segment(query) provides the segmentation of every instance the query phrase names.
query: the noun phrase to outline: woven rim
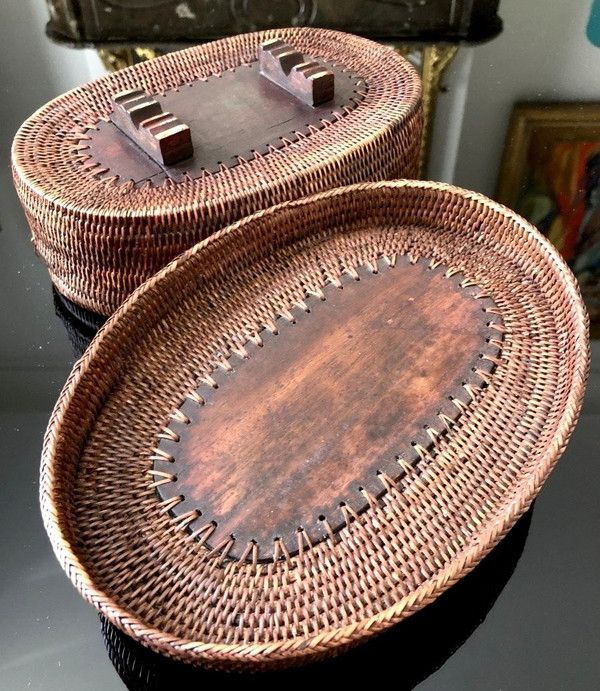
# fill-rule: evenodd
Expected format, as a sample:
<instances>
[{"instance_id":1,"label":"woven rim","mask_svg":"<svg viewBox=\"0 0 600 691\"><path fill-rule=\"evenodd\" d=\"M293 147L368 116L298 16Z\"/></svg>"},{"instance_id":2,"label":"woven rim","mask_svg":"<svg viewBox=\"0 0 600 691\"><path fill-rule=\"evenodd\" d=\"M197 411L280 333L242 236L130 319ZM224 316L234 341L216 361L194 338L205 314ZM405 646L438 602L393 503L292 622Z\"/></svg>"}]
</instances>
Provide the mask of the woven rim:
<instances>
[{"instance_id":1,"label":"woven rim","mask_svg":"<svg viewBox=\"0 0 600 691\"><path fill-rule=\"evenodd\" d=\"M54 410L44 442L40 496L44 522L57 557L79 592L115 625L154 650L187 662L233 669L253 670L298 664L333 654L381 631L423 607L471 570L501 539L532 502L566 445L580 411L589 365L588 320L574 276L549 242L518 215L478 194L435 183L402 181L350 186L272 208L225 229L187 252L138 289L103 327L73 371ZM486 290L499 307L508 330L502 361L488 384L435 449L401 482L342 533L340 543L325 542L303 556L265 566L264 577L285 579L293 572L310 588L325 557L332 571L328 598L343 589L348 573L340 574L333 566L347 543L377 525L376 540L368 539L369 554L365 557L354 542L355 571L366 567L363 596L371 599L356 615L320 624L306 635L295 635L280 623L279 637L269 630L269 641L219 642L218 636L184 637L137 614L130 608L148 608L143 582L134 591L109 577L116 558L121 564L124 554L108 555L102 565L84 558L93 545L82 545L82 520L96 503L74 506L83 482L76 472L90 471L81 459L98 440L94 435L97 417L114 387L134 365L128 356L172 326L202 292L203 279L216 290L220 281L235 281L236 272L227 278L227 266L257 252L271 251L319 232L342 242L354 237L353 251L369 256L388 242L412 255L444 260ZM136 544L148 560L153 549L163 559L155 533ZM94 492L103 493L103 476L111 486L120 481L107 465ZM414 554L401 570L389 546ZM250 568L230 562L222 572L224 579ZM169 348L160 353L178 349L182 337L169 330ZM189 381L169 398L173 405L189 387ZM91 518L99 536L107 516ZM168 545L177 551L180 533L170 533ZM254 571L255 588L270 590ZM162 516L164 530L169 531L169 516ZM420 544L421 535L429 535L433 542ZM151 496L152 510L157 513L157 500ZM177 593L184 608L187 594ZM335 221L344 215L344 230ZM135 522L134 511L124 519ZM100 383L109 371L109 382Z\"/></svg>"},{"instance_id":2,"label":"woven rim","mask_svg":"<svg viewBox=\"0 0 600 691\"><path fill-rule=\"evenodd\" d=\"M399 649L403 650L402 688L414 688L440 668L483 622L510 579L525 547L533 510L533 506L516 524L489 556L449 592L436 601L435 608L427 608L392 630L386 632L385 640L380 640L376 649L368 646L353 648L352 653L334 659L330 658L320 671L324 677L331 673L339 684L353 683L373 661L375 654L382 660L396 655ZM192 688L216 679L220 672L187 665L151 651L115 627L100 614L102 635L108 655L119 676L130 691L148 691L172 686L174 677L181 684ZM277 675L277 681L286 681L293 675L296 680L315 679L313 667L297 668L271 673ZM448 621L453 621L452 627L445 626ZM425 648L428 655L422 655Z\"/></svg>"},{"instance_id":3,"label":"woven rim","mask_svg":"<svg viewBox=\"0 0 600 691\"><path fill-rule=\"evenodd\" d=\"M328 30L307 28L283 29L240 35L169 54L102 77L58 97L31 116L16 134L11 152L15 186L27 214L36 250L46 263L56 287L71 300L91 310L110 315L133 290L180 253L217 230L264 207L342 185L372 180L416 177L422 129L421 80L412 65L394 50L364 38ZM282 149L198 179L135 189L131 183L119 185L114 178L100 179L98 165L87 165L86 132L111 113L111 95L127 89L140 88L156 94L255 60L260 42L278 36L304 53L329 60L359 74L367 83L366 95L352 112Z\"/></svg>"}]
</instances>

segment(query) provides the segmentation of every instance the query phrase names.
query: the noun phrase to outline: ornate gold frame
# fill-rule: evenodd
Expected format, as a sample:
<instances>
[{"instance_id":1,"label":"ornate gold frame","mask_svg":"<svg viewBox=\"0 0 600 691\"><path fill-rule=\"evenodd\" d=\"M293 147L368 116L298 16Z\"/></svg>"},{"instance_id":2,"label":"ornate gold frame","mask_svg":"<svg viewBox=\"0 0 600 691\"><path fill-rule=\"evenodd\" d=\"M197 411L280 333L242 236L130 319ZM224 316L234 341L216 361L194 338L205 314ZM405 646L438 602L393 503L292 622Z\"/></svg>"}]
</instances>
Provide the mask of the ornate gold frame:
<instances>
[{"instance_id":1,"label":"ornate gold frame","mask_svg":"<svg viewBox=\"0 0 600 691\"><path fill-rule=\"evenodd\" d=\"M547 102L545 103L519 103L514 106L509 125L495 193L496 200L520 213L519 203L522 192L526 183L529 144L533 135L542 131L544 137L550 141L556 138L577 140L586 139L600 139L600 102ZM600 338L600 324L593 319L590 328L590 336L595 339Z\"/></svg>"},{"instance_id":2,"label":"ornate gold frame","mask_svg":"<svg viewBox=\"0 0 600 691\"><path fill-rule=\"evenodd\" d=\"M600 103L578 102L574 103L548 102L546 103L519 103L514 106L507 132L506 142L499 174L495 196L498 201L512 208L516 207L519 195L519 190L523 183L526 170L528 144L534 131L543 128L549 136L560 134L561 138L581 139L584 131L587 137L600 138Z\"/></svg>"}]
</instances>

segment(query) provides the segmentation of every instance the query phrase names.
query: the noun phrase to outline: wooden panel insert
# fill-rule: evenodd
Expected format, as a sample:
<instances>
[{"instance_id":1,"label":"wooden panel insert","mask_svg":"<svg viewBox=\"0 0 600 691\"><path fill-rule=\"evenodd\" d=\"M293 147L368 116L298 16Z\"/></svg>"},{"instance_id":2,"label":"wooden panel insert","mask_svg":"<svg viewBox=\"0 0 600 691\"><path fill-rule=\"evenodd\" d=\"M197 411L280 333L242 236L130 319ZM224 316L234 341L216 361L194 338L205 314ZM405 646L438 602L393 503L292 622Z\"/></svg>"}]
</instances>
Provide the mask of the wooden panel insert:
<instances>
[{"instance_id":1,"label":"wooden panel insert","mask_svg":"<svg viewBox=\"0 0 600 691\"><path fill-rule=\"evenodd\" d=\"M177 163L165 165L152 159L111 121L99 121L94 129L90 129L80 144L88 146L83 151L91 156L86 165L92 161L107 169L101 177L119 176L118 185L132 180L137 186L149 181L156 186L163 184L167 177L179 183L187 176L194 179L207 173L215 174L258 156L264 156L320 129L351 112L364 97L367 87L364 80L340 66L317 58L316 64L336 78L333 100L311 107L262 75L257 61L180 87L152 97L162 111L171 114L190 129L192 157Z\"/></svg>"},{"instance_id":2,"label":"wooden panel insert","mask_svg":"<svg viewBox=\"0 0 600 691\"><path fill-rule=\"evenodd\" d=\"M489 299L477 300L478 286L461 287L462 276L446 277L444 266L431 270L423 260L414 265L402 257L395 268L384 268L376 274L362 267L360 282L345 276L343 289L327 286L325 301L312 300L310 314L296 310L296 324L279 318L279 335L263 331L264 347L248 346L250 359L232 358L233 372L216 371L217 390L203 385L197 391L206 404L186 403L184 407L191 424L171 423L179 442L162 440L160 448L175 460L171 463L156 461L155 468L178 476L176 481L163 483L158 489L162 499L183 495L185 499L173 510L180 516L197 509L202 515L190 524L191 531L212 520L217 525L209 541L213 546L235 537L229 555L240 558L250 541L258 542L260 559L272 559L275 539L280 539L291 553L298 551L298 528L304 529L314 543L328 536L327 525L335 532L344 525L341 501L360 512L369 507L363 489L380 496L384 490L378 470L395 479L402 475L399 456L412 464L419 458L414 444L431 445L426 426L441 431L440 411L456 420L461 409L448 398L470 401L463 383L483 384L475 369L490 371L493 364L486 356L498 354L498 348L488 341L499 339L499 331L490 326Z\"/></svg>"}]
</instances>

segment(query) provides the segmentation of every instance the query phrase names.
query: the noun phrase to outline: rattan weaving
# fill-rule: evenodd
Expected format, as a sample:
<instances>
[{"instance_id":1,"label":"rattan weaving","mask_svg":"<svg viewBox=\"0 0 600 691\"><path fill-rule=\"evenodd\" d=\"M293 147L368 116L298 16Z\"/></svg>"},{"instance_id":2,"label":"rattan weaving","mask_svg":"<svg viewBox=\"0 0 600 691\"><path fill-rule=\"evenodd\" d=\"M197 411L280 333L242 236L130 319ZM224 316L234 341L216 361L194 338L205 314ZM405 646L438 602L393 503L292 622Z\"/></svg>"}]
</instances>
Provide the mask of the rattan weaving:
<instances>
[{"instance_id":1,"label":"rattan weaving","mask_svg":"<svg viewBox=\"0 0 600 691\"><path fill-rule=\"evenodd\" d=\"M533 510L533 506L516 524L498 546L469 574L430 605L378 637L341 655L330 657L315 664L279 670L270 673L265 681L276 683L314 683L316 679L334 678L336 683L353 685L376 660L394 659L399 649L403 651L402 681L401 689L412 689L440 668L465 642L485 619L512 575L525 545ZM123 633L100 614L102 634L108 655L119 676L129 691L157 691L172 687L177 679L177 684L190 689L224 682L223 672L185 664L153 652ZM234 675L233 683L252 681L248 675Z\"/></svg>"},{"instance_id":2,"label":"rattan weaving","mask_svg":"<svg viewBox=\"0 0 600 691\"><path fill-rule=\"evenodd\" d=\"M588 319L573 275L550 243L519 216L478 194L435 183L400 181L358 185L322 193L257 213L195 246L142 286L104 326L70 376L53 413L45 439L41 483L41 502L44 521L58 559L81 594L115 625L154 650L188 662L232 670L256 670L302 664L334 654L377 634L422 608L471 570L499 541L528 508L568 442L580 410L589 364ZM499 335L493 371L476 368L480 384L465 383L463 394L451 401L461 415L443 415L426 430L432 443L416 446L415 460L397 459L397 472L381 474L379 494L364 489L367 507L354 512L351 499L341 506L346 522L315 545L300 531L295 555L282 541L269 559L262 561L252 546L241 555L232 556L232 543L211 543L211 527L189 532L190 515L179 515L157 494L156 452L173 416L183 423L179 409L188 396L198 405L196 390L233 355L244 358L243 347L301 308L308 295L326 294L360 266L398 271L425 263L434 274L443 265L444 275L482 301ZM453 314L442 313L439 318L452 327ZM448 403L440 390L440 411ZM373 376L366 360L364 377Z\"/></svg>"},{"instance_id":3,"label":"rattan weaving","mask_svg":"<svg viewBox=\"0 0 600 691\"><path fill-rule=\"evenodd\" d=\"M416 177L422 130L421 82L412 65L391 49L367 39L326 30L298 28L241 35L167 55L95 80L53 100L25 122L15 137L12 154L14 181L30 225L35 249L47 265L56 288L73 301L95 312L110 314L130 292L183 251L215 231L263 207L337 186L361 181ZM111 115L111 96L126 89L143 89L150 94L163 92L208 79L207 84L231 70L255 62L260 43L277 36L310 56L326 59L364 80L365 90L353 110L336 106L330 117L297 132L293 131L271 143L269 131L256 130L255 154L233 150L235 161L194 179L184 175L156 186L151 181L137 186L120 178L109 159L92 155L91 138ZM243 129L244 111L224 112L215 126L215 138L220 123L233 120ZM198 84L199 102L201 108L203 84Z\"/></svg>"}]
</instances>

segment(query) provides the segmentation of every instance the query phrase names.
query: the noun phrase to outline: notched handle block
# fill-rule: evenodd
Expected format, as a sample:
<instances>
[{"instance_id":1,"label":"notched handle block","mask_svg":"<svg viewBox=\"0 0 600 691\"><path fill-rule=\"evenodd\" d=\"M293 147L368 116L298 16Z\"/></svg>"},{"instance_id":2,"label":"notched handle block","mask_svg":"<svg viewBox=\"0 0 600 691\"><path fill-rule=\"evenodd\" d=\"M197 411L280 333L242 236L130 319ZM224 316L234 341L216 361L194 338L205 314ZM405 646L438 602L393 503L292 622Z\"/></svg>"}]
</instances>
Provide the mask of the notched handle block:
<instances>
[{"instance_id":1,"label":"notched handle block","mask_svg":"<svg viewBox=\"0 0 600 691\"><path fill-rule=\"evenodd\" d=\"M113 111L111 115L111 120L118 128L141 148L156 162L163 165L173 165L193 156L193 148L190 128L171 113L163 112L160 104L142 90L131 90L117 94L113 98Z\"/></svg>"},{"instance_id":2,"label":"notched handle block","mask_svg":"<svg viewBox=\"0 0 600 691\"><path fill-rule=\"evenodd\" d=\"M333 99L334 95L334 73L315 61L306 58L299 52L279 39L272 39L261 44L259 48L259 59L260 73L270 80L310 106L317 106Z\"/></svg>"}]
</instances>

